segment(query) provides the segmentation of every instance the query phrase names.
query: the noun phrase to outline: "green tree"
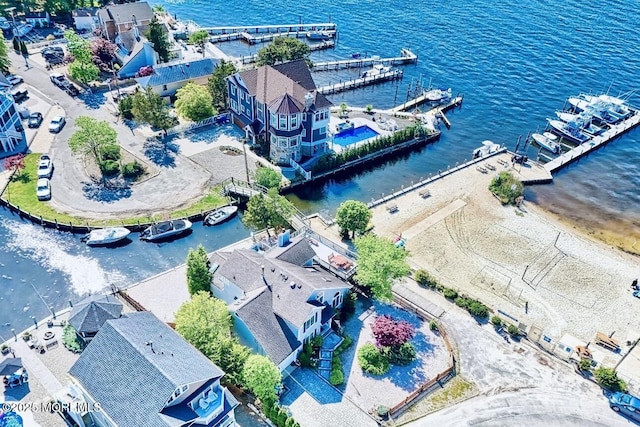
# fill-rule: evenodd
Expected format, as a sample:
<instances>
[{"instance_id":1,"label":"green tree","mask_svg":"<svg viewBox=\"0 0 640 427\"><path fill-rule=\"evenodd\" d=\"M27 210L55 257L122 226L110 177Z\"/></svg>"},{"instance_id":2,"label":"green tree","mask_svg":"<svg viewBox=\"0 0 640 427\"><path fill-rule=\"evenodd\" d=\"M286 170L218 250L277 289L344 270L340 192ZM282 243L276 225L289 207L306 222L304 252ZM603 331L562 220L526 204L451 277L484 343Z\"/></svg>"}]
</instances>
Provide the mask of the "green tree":
<instances>
[{"instance_id":1,"label":"green tree","mask_svg":"<svg viewBox=\"0 0 640 427\"><path fill-rule=\"evenodd\" d=\"M289 224L288 220L291 216L293 212L293 207L287 199L277 193L276 189L271 189L267 195L261 193L253 196L250 198L242 220L245 225L251 228L258 230L266 229L268 235L270 236L269 229L274 228L278 229L287 227Z\"/></svg>"},{"instance_id":2,"label":"green tree","mask_svg":"<svg viewBox=\"0 0 640 427\"><path fill-rule=\"evenodd\" d=\"M278 63L290 61L298 59L308 59L308 55L310 54L310 47L305 43L295 38L285 37L276 37L271 43L258 51L258 57L257 62L259 66L266 65L273 65Z\"/></svg>"},{"instance_id":3,"label":"green tree","mask_svg":"<svg viewBox=\"0 0 640 427\"><path fill-rule=\"evenodd\" d=\"M358 238L354 241L358 254L358 267L355 279L364 286L370 288L374 297L382 301L389 301L392 297L392 286L394 280L409 273L410 268L406 260L408 253L406 250L396 247L394 243L388 239L373 235L368 235Z\"/></svg>"},{"instance_id":4,"label":"green tree","mask_svg":"<svg viewBox=\"0 0 640 427\"><path fill-rule=\"evenodd\" d=\"M201 244L195 249L190 249L187 256L186 265L187 284L189 292L192 295L203 291L209 293L212 279L212 274L209 269L209 261L207 252Z\"/></svg>"},{"instance_id":5,"label":"green tree","mask_svg":"<svg viewBox=\"0 0 640 427\"><path fill-rule=\"evenodd\" d=\"M101 166L103 153L106 147L117 144L117 134L107 121L99 121L94 118L86 116L80 116L75 120L75 124L78 129L71 137L68 142L70 149L74 154L83 156L88 155L92 156L96 163Z\"/></svg>"},{"instance_id":6,"label":"green tree","mask_svg":"<svg viewBox=\"0 0 640 427\"><path fill-rule=\"evenodd\" d=\"M205 87L192 82L189 82L176 92L177 99L175 103L175 108L179 115L195 122L203 120L214 115L211 93Z\"/></svg>"},{"instance_id":7,"label":"green tree","mask_svg":"<svg viewBox=\"0 0 640 427\"><path fill-rule=\"evenodd\" d=\"M92 62L85 62L77 59L70 64L68 68L70 74L72 78L82 83L86 84L97 79L99 75L100 71L98 67Z\"/></svg>"},{"instance_id":8,"label":"green tree","mask_svg":"<svg viewBox=\"0 0 640 427\"><path fill-rule=\"evenodd\" d=\"M144 34L153 45L153 49L157 52L162 62L167 62L170 58L170 49L171 43L163 26L158 20L156 16L154 16L151 21L146 32Z\"/></svg>"},{"instance_id":9,"label":"green tree","mask_svg":"<svg viewBox=\"0 0 640 427\"><path fill-rule=\"evenodd\" d=\"M212 97L213 106L214 106L216 110L221 110L227 108L227 99L228 95L226 78L231 75L237 72L235 65L231 62L223 59L218 63L208 81L208 87Z\"/></svg>"},{"instance_id":10,"label":"green tree","mask_svg":"<svg viewBox=\"0 0 640 427\"><path fill-rule=\"evenodd\" d=\"M261 167L256 170L254 178L256 183L265 187L269 189L274 188L279 189L281 185L282 179L282 175L277 171L269 167Z\"/></svg>"},{"instance_id":11,"label":"green tree","mask_svg":"<svg viewBox=\"0 0 640 427\"><path fill-rule=\"evenodd\" d=\"M371 212L365 204L359 201L351 200L347 200L340 205L337 211L336 218L336 222L342 230L347 232L351 231L354 238L357 231L361 234L365 232L371 218Z\"/></svg>"},{"instance_id":12,"label":"green tree","mask_svg":"<svg viewBox=\"0 0 640 427\"><path fill-rule=\"evenodd\" d=\"M204 48L206 43L209 39L210 35L206 30L199 30L194 32L189 35L188 42L197 46L202 50L203 57L205 56L205 52Z\"/></svg>"},{"instance_id":13,"label":"green tree","mask_svg":"<svg viewBox=\"0 0 640 427\"><path fill-rule=\"evenodd\" d=\"M29 56L29 54L27 46L25 42L24 41L20 41L20 52L24 57Z\"/></svg>"},{"instance_id":14,"label":"green tree","mask_svg":"<svg viewBox=\"0 0 640 427\"><path fill-rule=\"evenodd\" d=\"M619 378L615 369L602 366L599 366L594 372L597 382L604 388L613 392L625 391L627 387L625 382Z\"/></svg>"},{"instance_id":15,"label":"green tree","mask_svg":"<svg viewBox=\"0 0 640 427\"><path fill-rule=\"evenodd\" d=\"M78 35L72 30L68 30L64 32L64 36L67 41L67 48L70 53L73 57L74 61L78 61L87 63L91 63L92 59L92 53L90 43L86 40Z\"/></svg>"},{"instance_id":16,"label":"green tree","mask_svg":"<svg viewBox=\"0 0 640 427\"><path fill-rule=\"evenodd\" d=\"M237 339L233 339L228 345L225 351L221 352L220 366L225 372L224 381L237 385L241 385L243 380L242 374L245 363L251 354L251 350L247 347L240 344Z\"/></svg>"},{"instance_id":17,"label":"green tree","mask_svg":"<svg viewBox=\"0 0 640 427\"><path fill-rule=\"evenodd\" d=\"M277 400L276 388L280 385L282 378L280 371L267 357L259 355L252 355L246 360L243 371L243 384L247 387L265 404L271 404Z\"/></svg>"},{"instance_id":18,"label":"green tree","mask_svg":"<svg viewBox=\"0 0 640 427\"><path fill-rule=\"evenodd\" d=\"M131 113L136 121L149 124L154 127L165 131L171 127L172 121L168 111L167 107L161 97L153 91L151 87L147 87L144 91L136 91L132 97Z\"/></svg>"},{"instance_id":19,"label":"green tree","mask_svg":"<svg viewBox=\"0 0 640 427\"><path fill-rule=\"evenodd\" d=\"M492 180L489 186L489 190L498 197L503 204L515 204L517 198L523 195L524 191L524 185L515 177L511 173L503 170L499 175Z\"/></svg>"},{"instance_id":20,"label":"green tree","mask_svg":"<svg viewBox=\"0 0 640 427\"><path fill-rule=\"evenodd\" d=\"M9 57L6 43L1 31L0 32L0 71L5 74L7 74L11 65L11 61Z\"/></svg>"}]
</instances>

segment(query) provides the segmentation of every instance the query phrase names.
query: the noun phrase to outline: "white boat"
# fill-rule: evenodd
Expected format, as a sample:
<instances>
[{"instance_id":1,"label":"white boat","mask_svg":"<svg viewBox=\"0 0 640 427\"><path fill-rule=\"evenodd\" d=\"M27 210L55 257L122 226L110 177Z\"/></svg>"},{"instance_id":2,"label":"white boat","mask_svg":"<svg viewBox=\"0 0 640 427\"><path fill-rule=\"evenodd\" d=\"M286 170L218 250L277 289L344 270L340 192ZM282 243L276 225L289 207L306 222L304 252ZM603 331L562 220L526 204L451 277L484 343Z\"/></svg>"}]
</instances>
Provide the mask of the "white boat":
<instances>
[{"instance_id":1,"label":"white boat","mask_svg":"<svg viewBox=\"0 0 640 427\"><path fill-rule=\"evenodd\" d=\"M557 136L549 132L544 132L543 134L533 133L532 137L535 142L543 148L555 154L559 154L561 149L557 141Z\"/></svg>"},{"instance_id":2,"label":"white boat","mask_svg":"<svg viewBox=\"0 0 640 427\"><path fill-rule=\"evenodd\" d=\"M626 104L626 101L620 98L619 98L604 94L595 96L596 95L587 95L583 94L579 96L591 104L598 102L603 102L618 105L622 105Z\"/></svg>"},{"instance_id":3,"label":"white boat","mask_svg":"<svg viewBox=\"0 0 640 427\"><path fill-rule=\"evenodd\" d=\"M324 31L312 31L306 33L306 37L310 40L328 40L332 38L332 33L331 33Z\"/></svg>"},{"instance_id":4,"label":"white boat","mask_svg":"<svg viewBox=\"0 0 640 427\"><path fill-rule=\"evenodd\" d=\"M592 121L593 117L586 111L584 112L579 114L575 114L567 112L556 112L557 117L564 122L573 124L577 126L584 132L588 134L596 136L601 134L606 130L593 124Z\"/></svg>"},{"instance_id":5,"label":"white boat","mask_svg":"<svg viewBox=\"0 0 640 427\"><path fill-rule=\"evenodd\" d=\"M600 122L611 124L615 124L624 118L625 114L620 114L612 109L612 104L607 104L599 102L591 103L584 99L574 97L568 98L568 100L575 110L579 112L587 112Z\"/></svg>"},{"instance_id":6,"label":"white boat","mask_svg":"<svg viewBox=\"0 0 640 427\"><path fill-rule=\"evenodd\" d=\"M472 154L474 159L476 158L483 157L496 152L500 149L500 145L493 142L494 141L486 140L482 142L482 146L474 150Z\"/></svg>"},{"instance_id":7,"label":"white boat","mask_svg":"<svg viewBox=\"0 0 640 427\"><path fill-rule=\"evenodd\" d=\"M28 33L34 29L32 28L34 28L32 24L22 24L18 26L17 26L15 30L14 31L14 35L17 37L22 37L26 35Z\"/></svg>"},{"instance_id":8,"label":"white boat","mask_svg":"<svg viewBox=\"0 0 640 427\"><path fill-rule=\"evenodd\" d=\"M570 123L565 123L559 120L546 119L550 126L561 136L566 139L576 143L581 144L591 139L591 136L585 134L577 125Z\"/></svg>"},{"instance_id":9,"label":"white boat","mask_svg":"<svg viewBox=\"0 0 640 427\"><path fill-rule=\"evenodd\" d=\"M107 245L123 240L130 234L130 230L124 227L108 227L110 228L98 229L92 230L91 232L84 236L82 240L89 246Z\"/></svg>"},{"instance_id":10,"label":"white boat","mask_svg":"<svg viewBox=\"0 0 640 427\"><path fill-rule=\"evenodd\" d=\"M392 67L388 66L384 66L380 64L376 64L369 70L362 72L361 76L362 78L371 77L384 74L390 72Z\"/></svg>"},{"instance_id":11,"label":"white boat","mask_svg":"<svg viewBox=\"0 0 640 427\"><path fill-rule=\"evenodd\" d=\"M213 211L208 214L204 219L204 225L215 225L225 221L232 217L236 214L238 210L238 206L224 206Z\"/></svg>"},{"instance_id":12,"label":"white boat","mask_svg":"<svg viewBox=\"0 0 640 427\"><path fill-rule=\"evenodd\" d=\"M451 88L446 89L442 88L433 88L424 92L425 101L432 104L439 104L447 102L452 99L452 92Z\"/></svg>"},{"instance_id":13,"label":"white boat","mask_svg":"<svg viewBox=\"0 0 640 427\"><path fill-rule=\"evenodd\" d=\"M140 235L140 240L151 241L156 241L183 233L191 229L192 223L186 219L182 219L180 220L175 220L163 221L152 225L145 229Z\"/></svg>"}]
</instances>

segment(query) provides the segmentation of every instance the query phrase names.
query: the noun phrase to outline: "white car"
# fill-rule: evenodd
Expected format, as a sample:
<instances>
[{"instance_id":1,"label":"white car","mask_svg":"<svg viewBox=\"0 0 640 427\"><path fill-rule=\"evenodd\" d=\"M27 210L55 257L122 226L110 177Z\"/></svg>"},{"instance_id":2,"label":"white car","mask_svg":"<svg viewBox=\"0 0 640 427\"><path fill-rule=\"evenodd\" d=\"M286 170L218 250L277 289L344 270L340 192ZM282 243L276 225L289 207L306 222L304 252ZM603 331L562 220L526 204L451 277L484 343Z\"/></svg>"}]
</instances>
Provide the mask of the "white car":
<instances>
[{"instance_id":1,"label":"white car","mask_svg":"<svg viewBox=\"0 0 640 427\"><path fill-rule=\"evenodd\" d=\"M13 86L14 86L23 82L24 81L22 76L17 75L7 75L6 78L9 83Z\"/></svg>"},{"instance_id":2,"label":"white car","mask_svg":"<svg viewBox=\"0 0 640 427\"><path fill-rule=\"evenodd\" d=\"M38 166L37 174L38 178L51 178L53 170L53 164L49 156L45 154L41 156Z\"/></svg>"},{"instance_id":3,"label":"white car","mask_svg":"<svg viewBox=\"0 0 640 427\"><path fill-rule=\"evenodd\" d=\"M49 131L53 133L57 133L61 131L64 126L66 122L64 116L55 116L51 121L49 125Z\"/></svg>"},{"instance_id":4,"label":"white car","mask_svg":"<svg viewBox=\"0 0 640 427\"><path fill-rule=\"evenodd\" d=\"M36 192L38 200L42 201L45 200L49 200L51 197L51 188L49 179L45 178L40 178L37 182L37 187Z\"/></svg>"}]
</instances>

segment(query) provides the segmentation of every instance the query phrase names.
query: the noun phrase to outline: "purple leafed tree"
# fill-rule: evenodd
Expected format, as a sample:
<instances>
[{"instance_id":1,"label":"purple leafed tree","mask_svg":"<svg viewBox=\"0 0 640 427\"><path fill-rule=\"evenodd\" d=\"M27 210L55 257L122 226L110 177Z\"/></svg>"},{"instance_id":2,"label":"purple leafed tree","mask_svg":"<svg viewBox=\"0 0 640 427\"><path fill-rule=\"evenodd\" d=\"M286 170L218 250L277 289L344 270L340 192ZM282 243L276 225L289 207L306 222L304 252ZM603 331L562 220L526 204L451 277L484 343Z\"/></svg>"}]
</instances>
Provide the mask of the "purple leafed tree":
<instances>
[{"instance_id":1,"label":"purple leafed tree","mask_svg":"<svg viewBox=\"0 0 640 427\"><path fill-rule=\"evenodd\" d=\"M111 71L112 62L115 56L116 45L108 40L101 38L96 38L92 43L91 47L92 53L92 59L94 64L99 67L100 71Z\"/></svg>"},{"instance_id":2,"label":"purple leafed tree","mask_svg":"<svg viewBox=\"0 0 640 427\"><path fill-rule=\"evenodd\" d=\"M374 336L378 347L396 347L401 345L413 338L415 334L415 328L409 323L405 321L395 319L388 315L383 315L376 318L371 327Z\"/></svg>"},{"instance_id":3,"label":"purple leafed tree","mask_svg":"<svg viewBox=\"0 0 640 427\"><path fill-rule=\"evenodd\" d=\"M25 167L24 154L16 154L18 155L11 156L4 159L3 163L4 169L9 170L13 170L18 177L21 174Z\"/></svg>"}]
</instances>

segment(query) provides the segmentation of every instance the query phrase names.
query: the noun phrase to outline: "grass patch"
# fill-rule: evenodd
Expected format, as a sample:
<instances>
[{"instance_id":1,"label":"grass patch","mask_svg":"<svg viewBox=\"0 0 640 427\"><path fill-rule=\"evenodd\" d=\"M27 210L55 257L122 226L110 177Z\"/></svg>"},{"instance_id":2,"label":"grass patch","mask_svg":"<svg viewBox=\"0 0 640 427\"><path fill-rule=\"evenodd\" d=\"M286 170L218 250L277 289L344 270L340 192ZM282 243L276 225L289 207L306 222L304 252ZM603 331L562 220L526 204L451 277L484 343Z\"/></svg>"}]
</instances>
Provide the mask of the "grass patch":
<instances>
[{"instance_id":1,"label":"grass patch","mask_svg":"<svg viewBox=\"0 0 640 427\"><path fill-rule=\"evenodd\" d=\"M34 216L43 218L45 220L67 224L97 226L130 225L142 224L164 219L164 215L129 217L130 218L102 220L90 219L74 216L59 212L52 208L49 202L38 201L36 196L37 166L40 157L40 153L32 153L25 156L25 168L19 177L12 180L2 198L8 201ZM212 187L208 194L188 207L170 212L168 216L172 218L180 218L187 217L215 209L228 203L228 199L221 195L221 186ZM53 188L52 193L57 189Z\"/></svg>"}]
</instances>

